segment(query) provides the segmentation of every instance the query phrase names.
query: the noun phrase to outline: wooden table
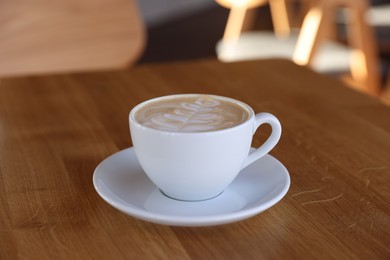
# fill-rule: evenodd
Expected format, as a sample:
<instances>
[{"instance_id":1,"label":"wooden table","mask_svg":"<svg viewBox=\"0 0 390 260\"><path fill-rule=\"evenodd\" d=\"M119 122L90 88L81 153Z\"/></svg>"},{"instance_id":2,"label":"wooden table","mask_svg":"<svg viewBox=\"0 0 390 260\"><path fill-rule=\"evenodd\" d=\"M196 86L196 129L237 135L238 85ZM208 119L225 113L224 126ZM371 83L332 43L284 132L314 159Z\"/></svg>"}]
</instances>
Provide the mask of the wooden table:
<instances>
[{"instance_id":1,"label":"wooden table","mask_svg":"<svg viewBox=\"0 0 390 260\"><path fill-rule=\"evenodd\" d=\"M283 60L269 60L240 63L223 64L216 61L208 61L140 66L128 71L18 78L1 80L0 91L0 259L222 259L390 259L390 109L377 101L347 88L340 83ZM93 170L104 158L131 145L127 120L130 109L143 100L166 94L191 92L219 94L236 98L248 103L257 111L269 111L281 120L284 130L281 142L271 153L289 169L292 183L289 192L281 202L263 213L244 221L213 227L170 227L145 222L123 214L105 203L96 193L92 184ZM266 130L255 136L254 146L268 135Z\"/></svg>"}]
</instances>

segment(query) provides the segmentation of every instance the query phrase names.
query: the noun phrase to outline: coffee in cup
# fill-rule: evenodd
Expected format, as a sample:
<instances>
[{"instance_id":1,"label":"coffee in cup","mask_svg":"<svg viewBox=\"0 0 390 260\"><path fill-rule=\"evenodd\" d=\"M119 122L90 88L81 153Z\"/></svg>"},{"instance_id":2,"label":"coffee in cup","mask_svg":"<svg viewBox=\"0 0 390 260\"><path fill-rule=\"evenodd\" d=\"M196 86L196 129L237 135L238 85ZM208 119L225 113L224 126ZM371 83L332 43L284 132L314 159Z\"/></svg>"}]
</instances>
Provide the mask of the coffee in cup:
<instances>
[{"instance_id":1,"label":"coffee in cup","mask_svg":"<svg viewBox=\"0 0 390 260\"><path fill-rule=\"evenodd\" d=\"M246 108L234 102L226 100L218 99L209 95L196 95L180 97L175 96L151 102L138 109L134 116L136 121L142 125L148 127L158 130L177 132L203 132L220 130L236 126L247 120L250 114Z\"/></svg>"}]
</instances>

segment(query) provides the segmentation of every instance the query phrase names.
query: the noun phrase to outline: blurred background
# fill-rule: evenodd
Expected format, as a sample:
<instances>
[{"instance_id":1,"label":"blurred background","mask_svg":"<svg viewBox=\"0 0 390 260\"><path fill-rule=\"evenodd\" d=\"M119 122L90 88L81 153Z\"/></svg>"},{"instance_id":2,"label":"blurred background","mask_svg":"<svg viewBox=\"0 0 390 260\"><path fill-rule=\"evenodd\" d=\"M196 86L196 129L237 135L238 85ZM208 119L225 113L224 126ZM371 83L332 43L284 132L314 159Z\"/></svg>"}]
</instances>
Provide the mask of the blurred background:
<instances>
[{"instance_id":1,"label":"blurred background","mask_svg":"<svg viewBox=\"0 0 390 260\"><path fill-rule=\"evenodd\" d=\"M139 3L142 15L146 24L148 37L145 49L138 63L139 64L209 58L218 58L216 47L223 37L231 9L216 3L219 1L199 0L188 0L184 1L174 0L140 0ZM380 88L383 94L382 99L386 101L390 101L389 87L390 83L389 77L390 59L390 0L371 0L367 16L368 23L373 30L376 50L378 54ZM264 3L250 10L251 21L243 26L242 31L257 31L274 32L274 26L275 20L272 16L272 11L269 4ZM332 38L339 44L344 45L348 43L348 30L346 25L347 15L343 15L342 9L333 17L335 26L332 30ZM291 0L289 8L293 16L290 20L291 26L299 28L308 9L304 4L309 1L297 1ZM355 85L346 74L340 77L349 85ZM338 72L333 71L324 74L332 76L341 76Z\"/></svg>"},{"instance_id":2,"label":"blurred background","mask_svg":"<svg viewBox=\"0 0 390 260\"><path fill-rule=\"evenodd\" d=\"M69 0L59 1L37 0L20 0L16 1L0 1L0 77L9 77L44 74L119 69L132 65L205 59L217 59L223 62L231 62L272 58L280 58L289 59L299 65L308 67L320 73L339 78L352 88L371 96L390 103L390 0L184 0Z\"/></svg>"},{"instance_id":3,"label":"blurred background","mask_svg":"<svg viewBox=\"0 0 390 260\"><path fill-rule=\"evenodd\" d=\"M215 48L218 41L222 38L230 10L221 6L214 1L206 0L188 0L184 1L176 0L139 0L139 4L141 12L147 27L148 38L145 51L139 63L174 61L216 57L216 52ZM265 5L257 9L258 15L256 23L256 27L261 29L272 30L272 23L269 11L269 7Z\"/></svg>"},{"instance_id":4,"label":"blurred background","mask_svg":"<svg viewBox=\"0 0 390 260\"><path fill-rule=\"evenodd\" d=\"M139 0L139 6L143 17L147 26L148 34L148 39L147 46L140 62L153 62L177 60L212 57L216 57L215 47L218 41L222 38L229 14L230 10L218 4L214 1L206 0L188 0L184 1L176 0ZM388 12L380 19L389 21L388 27L384 22L375 26L375 31L380 47L380 53L382 58L388 63L390 60L390 9L386 4L390 5L390 0L370 0L371 5L377 8L387 8ZM273 27L269 4L256 8L256 17L252 29L273 31ZM339 23L340 39L345 41L345 28ZM299 1L295 1L296 15L299 15Z\"/></svg>"}]
</instances>

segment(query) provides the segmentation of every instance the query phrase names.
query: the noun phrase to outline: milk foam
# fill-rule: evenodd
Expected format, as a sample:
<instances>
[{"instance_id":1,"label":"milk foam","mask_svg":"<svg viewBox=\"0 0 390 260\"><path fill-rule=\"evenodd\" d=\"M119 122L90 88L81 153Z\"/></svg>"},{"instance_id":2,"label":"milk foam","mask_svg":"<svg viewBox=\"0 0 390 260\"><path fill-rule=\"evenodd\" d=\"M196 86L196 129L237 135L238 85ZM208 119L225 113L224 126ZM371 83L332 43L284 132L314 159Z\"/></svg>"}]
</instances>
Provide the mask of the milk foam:
<instances>
[{"instance_id":1,"label":"milk foam","mask_svg":"<svg viewBox=\"0 0 390 260\"><path fill-rule=\"evenodd\" d=\"M141 124L148 127L161 130L176 132L201 132L217 130L228 128L238 125L249 118L249 113L242 107L234 103L214 98L207 95L198 95L192 96L175 97L149 103L140 108L135 115L136 120Z\"/></svg>"}]
</instances>

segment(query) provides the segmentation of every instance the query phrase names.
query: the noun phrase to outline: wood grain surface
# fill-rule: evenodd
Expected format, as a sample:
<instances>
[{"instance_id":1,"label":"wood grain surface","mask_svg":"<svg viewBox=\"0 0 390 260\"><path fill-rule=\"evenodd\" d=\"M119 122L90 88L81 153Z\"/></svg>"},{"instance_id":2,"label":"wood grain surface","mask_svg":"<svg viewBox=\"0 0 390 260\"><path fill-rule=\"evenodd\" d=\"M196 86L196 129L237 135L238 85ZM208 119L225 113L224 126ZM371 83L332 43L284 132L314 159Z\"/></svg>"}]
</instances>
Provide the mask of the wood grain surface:
<instances>
[{"instance_id":1,"label":"wood grain surface","mask_svg":"<svg viewBox=\"0 0 390 260\"><path fill-rule=\"evenodd\" d=\"M91 71L124 67L133 63L140 54L143 48L145 40L145 34L143 25L135 0L0 0L0 77L6 77L20 75L28 75L64 72Z\"/></svg>"},{"instance_id":2,"label":"wood grain surface","mask_svg":"<svg viewBox=\"0 0 390 260\"><path fill-rule=\"evenodd\" d=\"M1 81L0 90L0 259L390 259L390 109L377 101L347 88L336 80L327 78L283 59L225 64L214 61L205 61L141 66L128 71L17 78ZM276 115L282 123L283 133L281 141L271 153L289 169L292 183L289 192L282 201L263 213L243 221L215 227L169 227L145 222L123 214L105 203L96 193L92 184L92 177L95 167L108 156L131 145L128 124L128 113L133 106L149 98L176 93L209 93L229 96L246 102L258 112L267 111ZM254 145L258 145L267 135L267 128L255 136Z\"/></svg>"}]
</instances>

